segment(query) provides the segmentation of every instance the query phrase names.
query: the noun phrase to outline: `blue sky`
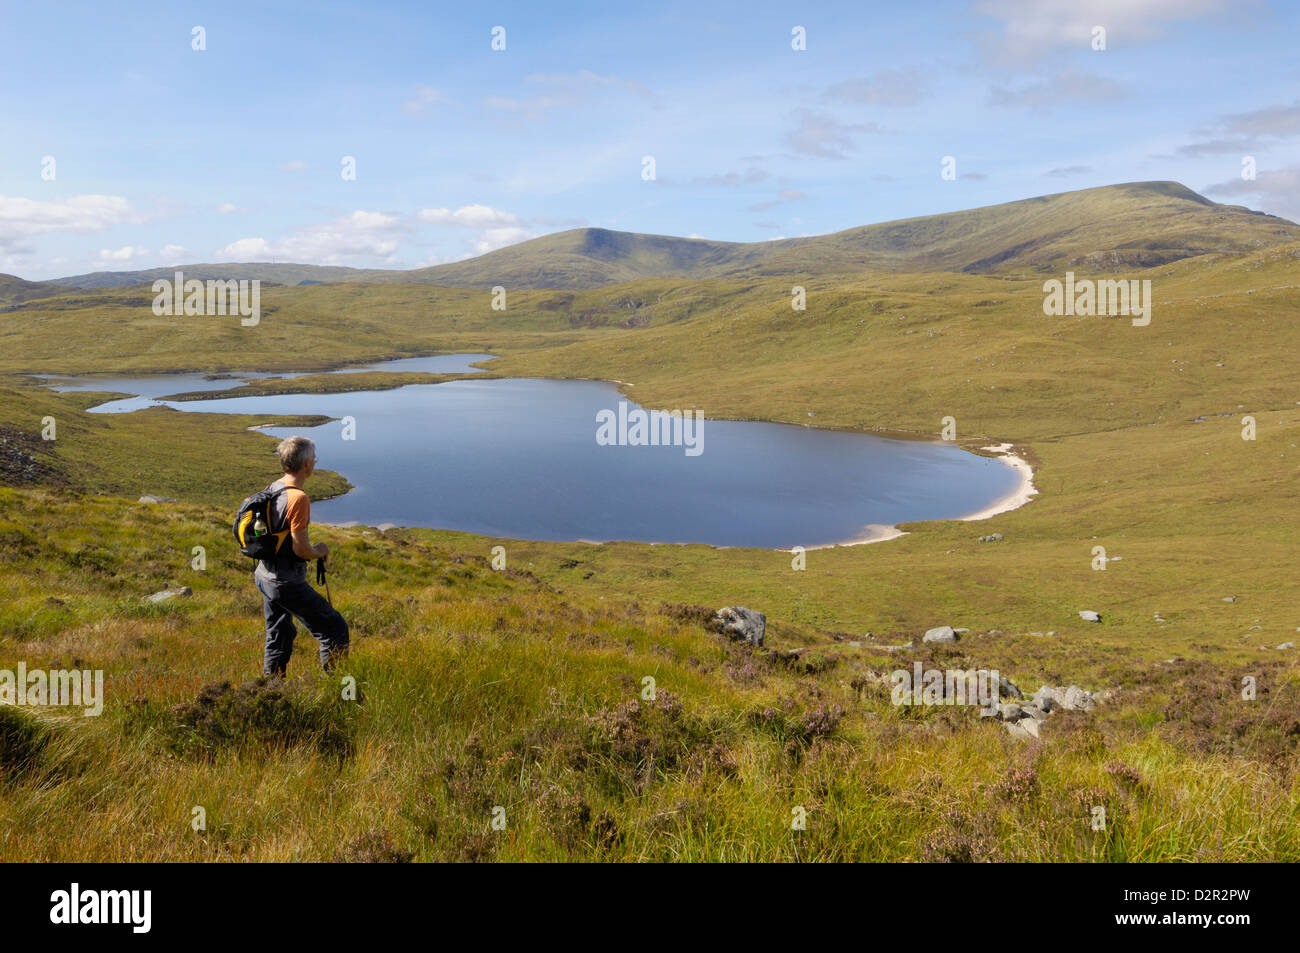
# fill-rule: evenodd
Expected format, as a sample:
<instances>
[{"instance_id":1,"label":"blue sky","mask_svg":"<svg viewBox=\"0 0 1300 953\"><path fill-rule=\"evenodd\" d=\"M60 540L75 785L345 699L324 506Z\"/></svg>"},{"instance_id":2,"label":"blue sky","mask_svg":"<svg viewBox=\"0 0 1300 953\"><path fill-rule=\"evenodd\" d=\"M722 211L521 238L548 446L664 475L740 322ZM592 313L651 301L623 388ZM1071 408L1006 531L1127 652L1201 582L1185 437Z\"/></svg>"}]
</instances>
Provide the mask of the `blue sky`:
<instances>
[{"instance_id":1,"label":"blue sky","mask_svg":"<svg viewBox=\"0 0 1300 953\"><path fill-rule=\"evenodd\" d=\"M30 279L204 261L292 261L405 269L451 261L580 224L742 242L803 235L1118 182L1172 178L1219 200L1300 219L1300 3L1215 0L965 0L928 3L379 3L5 3L0 41L0 270ZM957 179L941 178L942 157L955 157ZM343 156L356 158L355 181L341 176ZM1256 178L1242 179L1243 156L1255 157ZM505 51L491 49L495 26L505 27ZM806 30L806 50L791 49L795 26ZM1093 27L1105 28L1106 50L1093 50ZM206 50L192 49L195 26L203 27ZM655 179L643 179L643 157L654 157Z\"/></svg>"}]
</instances>

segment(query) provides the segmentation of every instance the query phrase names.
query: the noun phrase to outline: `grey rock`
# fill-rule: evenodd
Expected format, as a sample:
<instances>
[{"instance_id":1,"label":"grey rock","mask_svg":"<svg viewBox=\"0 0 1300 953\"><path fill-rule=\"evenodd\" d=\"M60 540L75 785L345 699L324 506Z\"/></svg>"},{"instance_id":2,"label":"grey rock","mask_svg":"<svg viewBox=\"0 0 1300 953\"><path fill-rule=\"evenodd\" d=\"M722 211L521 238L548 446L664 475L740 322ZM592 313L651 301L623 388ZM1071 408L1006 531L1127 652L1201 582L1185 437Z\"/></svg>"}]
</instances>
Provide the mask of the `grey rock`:
<instances>
[{"instance_id":1,"label":"grey rock","mask_svg":"<svg viewBox=\"0 0 1300 953\"><path fill-rule=\"evenodd\" d=\"M159 603L171 601L180 598L186 598L192 596L192 591L189 587L181 586L182 587L163 590L155 593L147 597L147 601L151 603Z\"/></svg>"},{"instance_id":2,"label":"grey rock","mask_svg":"<svg viewBox=\"0 0 1300 953\"><path fill-rule=\"evenodd\" d=\"M1044 711L1036 705L1027 705L1022 708L1025 718L1040 723L1046 721L1048 717L1048 713Z\"/></svg>"},{"instance_id":3,"label":"grey rock","mask_svg":"<svg viewBox=\"0 0 1300 953\"><path fill-rule=\"evenodd\" d=\"M1032 703L1045 712L1050 712L1062 706L1059 690L1048 686L1042 686L1032 696Z\"/></svg>"},{"instance_id":4,"label":"grey rock","mask_svg":"<svg viewBox=\"0 0 1300 953\"><path fill-rule=\"evenodd\" d=\"M1000 720L1005 722L1012 721L1017 721L1024 717L1024 712L1020 705L1012 703L1002 703L997 706L997 716Z\"/></svg>"},{"instance_id":5,"label":"grey rock","mask_svg":"<svg viewBox=\"0 0 1300 953\"><path fill-rule=\"evenodd\" d=\"M1062 703L1062 707L1068 710L1074 710L1089 711L1096 705L1092 693L1071 684L1066 690Z\"/></svg>"},{"instance_id":6,"label":"grey rock","mask_svg":"<svg viewBox=\"0 0 1300 953\"><path fill-rule=\"evenodd\" d=\"M979 541L982 543L995 542L1000 541L1004 538L1002 534L998 533L995 533L979 537Z\"/></svg>"},{"instance_id":7,"label":"grey rock","mask_svg":"<svg viewBox=\"0 0 1300 953\"><path fill-rule=\"evenodd\" d=\"M734 639L741 640L756 646L762 646L764 641L766 618L764 614L744 607L732 606L719 609L715 615L715 622L723 633Z\"/></svg>"},{"instance_id":8,"label":"grey rock","mask_svg":"<svg viewBox=\"0 0 1300 953\"><path fill-rule=\"evenodd\" d=\"M1021 719L1023 720L1012 722L1002 722L1004 728L1014 737L1020 740L1030 740L1037 736L1037 723L1030 719ZM1031 725L1034 727L1032 733L1029 727Z\"/></svg>"},{"instance_id":9,"label":"grey rock","mask_svg":"<svg viewBox=\"0 0 1300 953\"><path fill-rule=\"evenodd\" d=\"M1088 711L1095 706L1096 700L1093 694L1074 685L1066 687L1041 686L1033 697L1033 702L1045 711L1049 712L1057 708Z\"/></svg>"},{"instance_id":10,"label":"grey rock","mask_svg":"<svg viewBox=\"0 0 1300 953\"><path fill-rule=\"evenodd\" d=\"M1276 647L1279 650L1288 650L1296 648L1293 642L1285 642Z\"/></svg>"},{"instance_id":11,"label":"grey rock","mask_svg":"<svg viewBox=\"0 0 1300 953\"><path fill-rule=\"evenodd\" d=\"M150 504L169 503L180 502L174 498L158 496L151 494L145 494L139 498L138 502Z\"/></svg>"},{"instance_id":12,"label":"grey rock","mask_svg":"<svg viewBox=\"0 0 1300 953\"><path fill-rule=\"evenodd\" d=\"M1078 614L1083 620L1091 622L1100 622L1100 615L1096 612L1092 610L1081 610Z\"/></svg>"},{"instance_id":13,"label":"grey rock","mask_svg":"<svg viewBox=\"0 0 1300 953\"><path fill-rule=\"evenodd\" d=\"M957 636L953 628L949 626L940 626L927 631L923 637L923 643L951 643L957 641Z\"/></svg>"},{"instance_id":14,"label":"grey rock","mask_svg":"<svg viewBox=\"0 0 1300 953\"><path fill-rule=\"evenodd\" d=\"M1228 597L1224 597L1221 601L1232 603L1236 601L1236 596L1229 596Z\"/></svg>"},{"instance_id":15,"label":"grey rock","mask_svg":"<svg viewBox=\"0 0 1300 953\"><path fill-rule=\"evenodd\" d=\"M1000 691L1004 694L1020 699L1024 697L1023 692L1016 686L1005 676L999 674L1000 684Z\"/></svg>"}]
</instances>

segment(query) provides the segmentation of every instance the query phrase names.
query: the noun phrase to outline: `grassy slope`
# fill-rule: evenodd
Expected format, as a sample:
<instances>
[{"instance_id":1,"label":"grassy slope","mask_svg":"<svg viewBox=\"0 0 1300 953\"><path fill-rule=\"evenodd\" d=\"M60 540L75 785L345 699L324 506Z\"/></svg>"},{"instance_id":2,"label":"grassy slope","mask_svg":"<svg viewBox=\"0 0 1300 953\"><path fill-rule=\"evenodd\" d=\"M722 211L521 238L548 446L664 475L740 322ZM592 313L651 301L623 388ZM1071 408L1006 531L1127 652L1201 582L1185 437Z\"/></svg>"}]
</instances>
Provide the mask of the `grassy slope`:
<instances>
[{"instance_id":1,"label":"grassy slope","mask_svg":"<svg viewBox=\"0 0 1300 953\"><path fill-rule=\"evenodd\" d=\"M13 327L8 369L118 369L113 341L139 341L135 367L232 368L295 328L323 364L464 347L504 354L493 373L620 378L646 406L702 406L709 414L935 432L940 416L955 415L961 436L1014 440L1035 459L1040 499L983 523L922 524L892 543L810 552L807 572L792 572L786 555L755 550L504 542L515 577L489 573L479 562L495 541L454 533L321 531L337 547L336 593L359 636L354 665L367 702L339 716L357 747L340 765L305 741L269 760L263 748L217 752L212 761L165 757L167 709L216 679L241 679L255 668L259 647L253 593L225 539L229 505L254 477L229 465L265 438L240 431L248 421L161 412L110 419L82 414L87 395L55 395L16 383L0 404L5 426L31 435L45 412L60 418L60 441L31 453L83 491L166 493L221 506L156 508L33 491L0 493L4 664L89 664L109 669L111 711L99 722L44 716L54 732L42 762L0 793L0 856L326 858L375 828L421 858L496 857L1297 859L1296 656L1263 648L1296 638L1289 565L1297 540L1289 503L1300 425L1288 356L1297 352L1300 248L1291 245L1243 257L1209 256L1152 270L1157 305L1150 328L1117 319L1043 317L1040 280L961 275L869 276L809 282L809 311L789 311L787 281L644 282L565 297L543 292L515 296L505 316L434 289L341 287L286 290L273 319L232 349L210 324L172 324L163 335L136 311L52 312ZM941 665L995 665L1028 690L1043 682L1120 688L1119 698L1090 718L1052 720L1041 745L1023 747L966 711L899 712L870 678L919 654L890 655L846 640L898 644L943 621L974 630ZM748 604L769 612L772 644L803 658L751 657L660 608L662 603ZM685 710L623 710L647 673L684 702ZM172 609L145 610L139 597L171 581L195 586L196 597ZM70 356L47 344L54 324L66 339L91 322L97 332ZM335 711L309 676L294 692L311 711ZM490 805L507 805L513 835L486 834ZM795 803L811 807L809 832L792 836L784 820ZM191 805L209 805L210 835L194 837L187 824ZM1249 412L1258 418L1259 440L1242 442L1238 417L1191 417ZM1089 568L1095 544L1124 558L1102 573ZM1260 679L1261 703L1236 697L1243 673ZM1088 808L1107 805L1110 834L1089 831ZM192 545L213 553L205 574L187 569ZM846 712L833 732L816 712L837 704ZM1081 623L1078 608L1101 610L1102 625ZM38 538L53 540L59 556L41 557ZM294 671L310 670L306 638ZM619 327L638 313L648 326Z\"/></svg>"}]
</instances>

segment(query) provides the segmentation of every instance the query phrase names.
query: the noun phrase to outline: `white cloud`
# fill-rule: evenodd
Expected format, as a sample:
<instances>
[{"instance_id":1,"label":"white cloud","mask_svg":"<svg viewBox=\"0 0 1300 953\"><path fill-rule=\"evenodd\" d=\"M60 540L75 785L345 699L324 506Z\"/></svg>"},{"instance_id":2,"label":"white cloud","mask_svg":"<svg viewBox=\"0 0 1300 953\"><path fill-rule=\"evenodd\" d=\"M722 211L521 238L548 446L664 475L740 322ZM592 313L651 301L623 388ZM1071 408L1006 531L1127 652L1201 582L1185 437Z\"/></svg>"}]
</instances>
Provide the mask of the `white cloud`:
<instances>
[{"instance_id":1,"label":"white cloud","mask_svg":"<svg viewBox=\"0 0 1300 953\"><path fill-rule=\"evenodd\" d=\"M237 240L227 245L216 253L218 257L241 261L254 261L275 257L271 252L272 246L264 239L260 237L251 237Z\"/></svg>"},{"instance_id":2,"label":"white cloud","mask_svg":"<svg viewBox=\"0 0 1300 953\"><path fill-rule=\"evenodd\" d=\"M216 211L221 214L247 213L248 210L238 206L233 203L227 202L216 207Z\"/></svg>"},{"instance_id":3,"label":"white cloud","mask_svg":"<svg viewBox=\"0 0 1300 953\"><path fill-rule=\"evenodd\" d=\"M476 254L482 254L535 237L528 229L520 227L486 228L479 237L470 241L469 244Z\"/></svg>"},{"instance_id":4,"label":"white cloud","mask_svg":"<svg viewBox=\"0 0 1300 953\"><path fill-rule=\"evenodd\" d=\"M513 213L495 209L479 204L463 206L455 210L444 208L434 208L421 210L417 216L419 221L426 224L448 225L478 228L509 226L519 226L523 224L521 217Z\"/></svg>"},{"instance_id":5,"label":"white cloud","mask_svg":"<svg viewBox=\"0 0 1300 953\"><path fill-rule=\"evenodd\" d=\"M185 256L186 252L185 247L174 244L168 244L163 246L159 253L159 257L163 259L166 264L172 264L178 262Z\"/></svg>"},{"instance_id":6,"label":"white cloud","mask_svg":"<svg viewBox=\"0 0 1300 953\"><path fill-rule=\"evenodd\" d=\"M1166 24L1224 11L1232 8L1232 0L982 0L973 7L977 13L1000 22L995 35L984 35L985 50L1007 60L1034 61L1063 47L1074 47L1086 51L1091 49L1092 29L1101 25L1107 32L1108 48L1113 42L1127 45L1160 37Z\"/></svg>"},{"instance_id":7,"label":"white cloud","mask_svg":"<svg viewBox=\"0 0 1300 953\"><path fill-rule=\"evenodd\" d=\"M61 200L41 201L0 195L0 248L14 248L25 239L36 234L54 231L89 233L100 232L118 224L142 222L143 218L124 197L103 195L83 195Z\"/></svg>"},{"instance_id":8,"label":"white cloud","mask_svg":"<svg viewBox=\"0 0 1300 953\"><path fill-rule=\"evenodd\" d=\"M149 255L148 249L129 245L115 250L103 249L99 252L99 260L107 262L128 262L134 259Z\"/></svg>"},{"instance_id":9,"label":"white cloud","mask_svg":"<svg viewBox=\"0 0 1300 953\"><path fill-rule=\"evenodd\" d=\"M386 213L357 210L345 219L352 227L363 230L394 229L404 227L401 218L396 215Z\"/></svg>"},{"instance_id":10,"label":"white cloud","mask_svg":"<svg viewBox=\"0 0 1300 953\"><path fill-rule=\"evenodd\" d=\"M238 261L276 260L331 265L355 265L357 259L370 259L388 263L399 248L399 237L411 227L398 216L380 212L357 210L350 215L330 222L297 227L292 233L271 241L259 236L242 238L228 244L216 253L219 258Z\"/></svg>"},{"instance_id":11,"label":"white cloud","mask_svg":"<svg viewBox=\"0 0 1300 953\"><path fill-rule=\"evenodd\" d=\"M283 162L279 167L280 171L293 172L303 171L306 167L305 161L298 159Z\"/></svg>"}]
</instances>

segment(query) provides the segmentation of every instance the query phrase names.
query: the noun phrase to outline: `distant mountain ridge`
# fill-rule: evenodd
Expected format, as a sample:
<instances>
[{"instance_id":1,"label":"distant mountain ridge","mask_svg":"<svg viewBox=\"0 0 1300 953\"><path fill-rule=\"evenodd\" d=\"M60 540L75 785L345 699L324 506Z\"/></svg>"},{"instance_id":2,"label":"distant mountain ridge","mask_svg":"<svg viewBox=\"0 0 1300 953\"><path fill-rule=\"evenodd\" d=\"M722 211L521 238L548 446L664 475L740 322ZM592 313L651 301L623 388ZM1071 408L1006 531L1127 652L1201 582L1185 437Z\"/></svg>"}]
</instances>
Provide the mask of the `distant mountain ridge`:
<instances>
[{"instance_id":1,"label":"distant mountain ridge","mask_svg":"<svg viewBox=\"0 0 1300 953\"><path fill-rule=\"evenodd\" d=\"M1064 266L1114 269L1151 267L1205 253L1241 253L1300 239L1300 226L1276 216L1211 201L1179 183L1166 181L1121 184L1050 195L985 207L863 226L825 235L751 243L737 243L626 232L590 227L553 233L459 262L406 271L281 263L193 264L128 272L101 272L55 279L44 284L80 288L137 285L183 271L187 278L258 278L267 283L408 282L467 288L513 287L577 290L651 277L707 278L786 275L805 277L876 270L976 272L1058 270Z\"/></svg>"}]
</instances>

